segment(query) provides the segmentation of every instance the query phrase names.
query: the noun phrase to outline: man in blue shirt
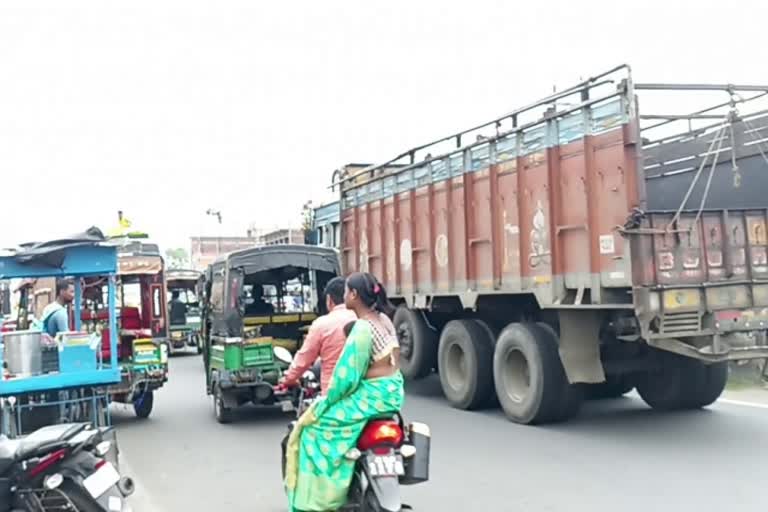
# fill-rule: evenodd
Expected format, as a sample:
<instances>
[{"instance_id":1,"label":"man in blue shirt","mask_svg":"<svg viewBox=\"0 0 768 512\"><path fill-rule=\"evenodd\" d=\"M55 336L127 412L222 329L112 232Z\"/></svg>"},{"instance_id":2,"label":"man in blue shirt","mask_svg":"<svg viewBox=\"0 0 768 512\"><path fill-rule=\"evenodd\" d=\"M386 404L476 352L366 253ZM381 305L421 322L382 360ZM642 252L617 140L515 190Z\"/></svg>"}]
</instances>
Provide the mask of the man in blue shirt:
<instances>
[{"instance_id":1,"label":"man in blue shirt","mask_svg":"<svg viewBox=\"0 0 768 512\"><path fill-rule=\"evenodd\" d=\"M69 280L59 279L56 284L56 300L45 308L42 315L42 319L43 331L48 333L51 337L55 337L59 332L69 331L69 318L67 306L73 302L74 298L74 284Z\"/></svg>"}]
</instances>

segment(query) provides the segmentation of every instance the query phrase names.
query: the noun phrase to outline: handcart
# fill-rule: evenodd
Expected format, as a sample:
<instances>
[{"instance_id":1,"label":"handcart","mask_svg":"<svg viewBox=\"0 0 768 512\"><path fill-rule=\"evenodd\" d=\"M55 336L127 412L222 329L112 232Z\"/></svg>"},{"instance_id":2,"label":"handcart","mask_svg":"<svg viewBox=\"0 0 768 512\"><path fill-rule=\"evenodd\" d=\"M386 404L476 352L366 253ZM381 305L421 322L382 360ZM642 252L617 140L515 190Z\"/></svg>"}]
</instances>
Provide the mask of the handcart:
<instances>
[{"instance_id":1,"label":"handcart","mask_svg":"<svg viewBox=\"0 0 768 512\"><path fill-rule=\"evenodd\" d=\"M47 424L80 421L88 421L97 426L106 426L110 424L108 387L122 380L117 358L116 298L117 248L106 243L99 229L91 228L87 232L64 239L28 245L0 258L0 281L21 278L42 278L47 277L73 279L75 294L69 332L59 333L54 339L40 329L12 330L0 333L0 433L10 437L20 436ZM111 349L109 358L103 358L101 333L89 333L82 330L82 284L86 278L100 277L105 280L109 331L105 334Z\"/></svg>"}]
</instances>

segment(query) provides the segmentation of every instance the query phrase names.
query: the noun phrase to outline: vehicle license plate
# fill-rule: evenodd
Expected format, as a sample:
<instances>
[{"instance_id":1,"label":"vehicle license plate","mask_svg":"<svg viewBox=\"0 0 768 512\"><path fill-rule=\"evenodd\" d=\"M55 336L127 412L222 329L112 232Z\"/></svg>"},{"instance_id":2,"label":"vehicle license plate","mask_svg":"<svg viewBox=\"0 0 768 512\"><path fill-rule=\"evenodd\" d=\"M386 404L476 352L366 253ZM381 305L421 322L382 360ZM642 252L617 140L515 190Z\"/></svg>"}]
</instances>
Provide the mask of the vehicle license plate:
<instances>
[{"instance_id":1,"label":"vehicle license plate","mask_svg":"<svg viewBox=\"0 0 768 512\"><path fill-rule=\"evenodd\" d=\"M97 499L113 486L119 482L120 476L118 472L110 462L107 462L98 469L98 470L83 481L83 484L85 488L93 498Z\"/></svg>"},{"instance_id":2,"label":"vehicle license plate","mask_svg":"<svg viewBox=\"0 0 768 512\"><path fill-rule=\"evenodd\" d=\"M404 468L402 458L397 455L377 455L370 459L369 460L369 469L371 476L378 477L387 477L400 476L404 475Z\"/></svg>"}]
</instances>

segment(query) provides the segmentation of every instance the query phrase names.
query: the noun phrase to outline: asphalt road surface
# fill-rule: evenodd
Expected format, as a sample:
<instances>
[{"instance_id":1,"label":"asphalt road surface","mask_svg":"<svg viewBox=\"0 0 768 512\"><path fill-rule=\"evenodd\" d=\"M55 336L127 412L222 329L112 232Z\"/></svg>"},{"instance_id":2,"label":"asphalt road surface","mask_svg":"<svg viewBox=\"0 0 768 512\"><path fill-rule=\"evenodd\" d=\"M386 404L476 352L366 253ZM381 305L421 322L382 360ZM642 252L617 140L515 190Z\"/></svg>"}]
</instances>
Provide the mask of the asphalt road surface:
<instances>
[{"instance_id":1,"label":"asphalt road surface","mask_svg":"<svg viewBox=\"0 0 768 512\"><path fill-rule=\"evenodd\" d=\"M682 413L655 413L635 397L588 403L579 418L561 426L525 427L507 422L500 411L466 412L451 409L440 395L439 384L435 379L407 386L406 419L428 422L433 432L431 482L403 489L404 501L419 511L627 512L670 511L766 511L765 486L768 479L768 409L721 403L708 410ZM286 506L280 478L279 443L290 417L278 412L244 409L235 424L219 425L214 419L211 399L205 396L202 360L196 356L173 357L170 381L156 396L154 412L149 420L137 420L131 411L116 406L113 414L125 463L140 485L132 504L135 512L191 512L221 510L232 512L285 512Z\"/></svg>"}]
</instances>

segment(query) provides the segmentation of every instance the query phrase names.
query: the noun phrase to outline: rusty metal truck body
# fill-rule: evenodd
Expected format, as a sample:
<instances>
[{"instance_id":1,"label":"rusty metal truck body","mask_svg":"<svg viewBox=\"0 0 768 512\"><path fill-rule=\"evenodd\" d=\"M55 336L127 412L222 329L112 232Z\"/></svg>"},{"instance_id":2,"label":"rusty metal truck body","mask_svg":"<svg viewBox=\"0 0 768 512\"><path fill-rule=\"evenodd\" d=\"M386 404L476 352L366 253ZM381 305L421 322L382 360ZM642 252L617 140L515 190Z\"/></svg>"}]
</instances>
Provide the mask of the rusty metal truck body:
<instances>
[{"instance_id":1,"label":"rusty metal truck body","mask_svg":"<svg viewBox=\"0 0 768 512\"><path fill-rule=\"evenodd\" d=\"M407 377L420 378L437 369L447 398L457 407L471 409L499 401L511 420L523 423L558 421L574 415L584 394L618 395L635 386L649 405L664 409L702 407L716 400L725 385L728 360L768 358L765 333L768 326L768 157L768 111L759 110L768 86L634 84L628 66L622 66L497 119L410 150L381 165L336 171L333 182L341 187L341 250L345 271L369 271L379 278L399 307L395 322L401 336L402 368ZM720 102L687 115L669 112L701 92L721 94ZM640 104L661 92L673 99L660 102L671 110L640 115Z\"/></svg>"}]
</instances>

